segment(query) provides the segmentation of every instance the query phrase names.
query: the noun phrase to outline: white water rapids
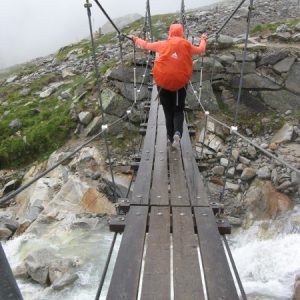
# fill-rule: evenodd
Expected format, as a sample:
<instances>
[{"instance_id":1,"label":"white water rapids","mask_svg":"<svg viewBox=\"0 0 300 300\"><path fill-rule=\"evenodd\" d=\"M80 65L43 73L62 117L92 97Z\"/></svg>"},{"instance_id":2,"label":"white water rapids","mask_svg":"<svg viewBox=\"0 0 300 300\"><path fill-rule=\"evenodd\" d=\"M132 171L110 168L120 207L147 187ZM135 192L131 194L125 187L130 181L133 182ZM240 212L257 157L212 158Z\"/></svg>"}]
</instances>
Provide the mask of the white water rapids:
<instances>
[{"instance_id":1,"label":"white water rapids","mask_svg":"<svg viewBox=\"0 0 300 300\"><path fill-rule=\"evenodd\" d=\"M231 249L242 281L249 300L282 300L291 299L293 294L295 278L300 272L300 207L295 207L293 211L281 218L271 221L256 221L248 230L240 229L236 230L229 238ZM25 300L56 300L60 299L69 300L87 300L94 299L110 246L113 234L109 232L106 225L101 230L87 233L83 230L62 231L59 235L39 238L25 234L4 244L4 248L12 268L16 267L29 253L40 248L47 247L53 248L60 254L72 257L76 256L81 263L78 272L79 278L74 285L59 292L54 291L50 288L44 288L30 281L18 280L18 284ZM107 281L100 299L104 300L108 286ZM120 235L117 240L117 250L120 243ZM113 269L110 266L109 277ZM113 260L116 256L116 251L114 251Z\"/></svg>"},{"instance_id":2,"label":"white water rapids","mask_svg":"<svg viewBox=\"0 0 300 300\"><path fill-rule=\"evenodd\" d=\"M113 233L110 232L106 225L99 231L93 231L88 233L84 230L62 231L59 235L40 238L25 234L2 245L7 256L12 269L19 265L28 254L33 251L42 248L48 247L57 251L57 253L68 257L77 257L80 263L78 270L79 279L71 286L61 291L55 291L51 288L44 288L39 284L26 280L18 280L17 282L23 296L24 300L57 300L61 299L68 300L90 300L95 298L99 284L102 272L104 268L105 264L113 237ZM116 260L116 255L120 242L120 236L118 236L116 242L115 251L113 252L112 261ZM108 281L106 281L100 299L105 300L108 287ZM111 264L108 273L108 279L111 277L112 269Z\"/></svg>"}]
</instances>

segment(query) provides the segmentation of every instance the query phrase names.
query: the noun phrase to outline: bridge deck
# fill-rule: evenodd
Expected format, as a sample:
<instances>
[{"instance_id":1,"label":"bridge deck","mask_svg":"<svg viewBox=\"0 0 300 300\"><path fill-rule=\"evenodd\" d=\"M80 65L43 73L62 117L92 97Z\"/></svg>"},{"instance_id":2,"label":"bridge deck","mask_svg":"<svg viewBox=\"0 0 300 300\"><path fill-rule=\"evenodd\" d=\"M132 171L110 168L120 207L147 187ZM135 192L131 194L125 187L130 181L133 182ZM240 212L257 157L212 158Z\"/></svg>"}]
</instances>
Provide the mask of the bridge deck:
<instances>
[{"instance_id":1,"label":"bridge deck","mask_svg":"<svg viewBox=\"0 0 300 300\"><path fill-rule=\"evenodd\" d=\"M184 126L184 132L181 142L181 149L175 150L167 146L167 141L164 116L162 108L155 99L158 91L154 88L152 98L147 128L140 165L130 201L131 206L126 218L126 225L107 296L108 300L122 300L147 299L157 300L164 299L176 299L181 300L206 299L215 300L219 299L230 300L239 299L234 282L214 217L195 159L186 123Z\"/></svg>"}]
</instances>

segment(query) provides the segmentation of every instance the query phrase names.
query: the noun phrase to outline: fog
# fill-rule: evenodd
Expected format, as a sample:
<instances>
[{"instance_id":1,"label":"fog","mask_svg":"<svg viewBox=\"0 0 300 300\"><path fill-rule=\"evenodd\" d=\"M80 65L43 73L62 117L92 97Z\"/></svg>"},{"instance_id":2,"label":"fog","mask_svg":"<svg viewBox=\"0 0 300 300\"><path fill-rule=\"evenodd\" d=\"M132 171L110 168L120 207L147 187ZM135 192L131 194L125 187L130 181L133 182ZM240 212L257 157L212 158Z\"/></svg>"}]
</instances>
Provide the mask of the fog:
<instances>
[{"instance_id":1,"label":"fog","mask_svg":"<svg viewBox=\"0 0 300 300\"><path fill-rule=\"evenodd\" d=\"M89 35L88 21L86 10L84 7L85 0L0 0L0 69L16 64L24 62L37 57L46 55L55 52L61 47L80 40ZM145 14L146 0L99 0L101 4L112 18L119 17L131 13ZM182 0L150 0L151 14L159 14L179 11ZM93 5L92 10L92 19L94 30L98 29L102 25L107 21L95 3L90 1ZM186 9L194 8L210 4L218 1L216 0L185 0Z\"/></svg>"}]
</instances>

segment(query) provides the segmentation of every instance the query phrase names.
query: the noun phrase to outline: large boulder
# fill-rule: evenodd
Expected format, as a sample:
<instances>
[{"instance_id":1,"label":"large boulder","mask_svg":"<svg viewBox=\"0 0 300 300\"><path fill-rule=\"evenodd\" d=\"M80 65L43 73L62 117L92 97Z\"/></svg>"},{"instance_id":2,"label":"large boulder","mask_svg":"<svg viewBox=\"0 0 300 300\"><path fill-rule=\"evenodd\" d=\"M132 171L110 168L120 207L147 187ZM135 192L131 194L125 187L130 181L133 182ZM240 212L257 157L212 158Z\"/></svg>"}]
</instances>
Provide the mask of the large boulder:
<instances>
[{"instance_id":1,"label":"large boulder","mask_svg":"<svg viewBox=\"0 0 300 300\"><path fill-rule=\"evenodd\" d=\"M278 111L283 113L289 110L299 109L300 107L300 97L286 90L282 89L283 90L273 91L262 91L261 90L260 95L263 101L270 107L277 110Z\"/></svg>"},{"instance_id":2,"label":"large boulder","mask_svg":"<svg viewBox=\"0 0 300 300\"><path fill-rule=\"evenodd\" d=\"M131 102L134 101L134 91L133 84L124 82L114 81L113 83L118 90L119 88L120 93L127 99L131 101ZM137 90L137 101L140 101L144 99L147 99L149 95L149 91L148 90L147 85L143 84L142 86L140 85L138 85Z\"/></svg>"},{"instance_id":3,"label":"large boulder","mask_svg":"<svg viewBox=\"0 0 300 300\"><path fill-rule=\"evenodd\" d=\"M290 69L294 63L295 61L295 57L287 57L285 58L274 65L273 68L275 71L281 74L281 73L285 73L290 71Z\"/></svg>"},{"instance_id":4,"label":"large boulder","mask_svg":"<svg viewBox=\"0 0 300 300\"><path fill-rule=\"evenodd\" d=\"M255 179L246 193L243 200L244 206L247 212L247 221L252 221L264 219L275 218L281 214L292 208L292 202L289 197L281 193L277 192L270 181L262 181L258 179Z\"/></svg>"},{"instance_id":5,"label":"large boulder","mask_svg":"<svg viewBox=\"0 0 300 300\"><path fill-rule=\"evenodd\" d=\"M257 66L266 65L273 65L280 61L281 60L288 56L288 51L286 50L278 50L280 51L271 52L273 53L268 53L261 57L262 58L258 61Z\"/></svg>"},{"instance_id":6,"label":"large boulder","mask_svg":"<svg viewBox=\"0 0 300 300\"><path fill-rule=\"evenodd\" d=\"M116 213L114 206L112 204L103 193L98 192L96 189L90 188L85 193L82 198L80 202L81 209L85 212L91 212L101 214L107 214L111 215Z\"/></svg>"},{"instance_id":7,"label":"large boulder","mask_svg":"<svg viewBox=\"0 0 300 300\"><path fill-rule=\"evenodd\" d=\"M294 129L293 125L286 123L274 136L271 141L271 143L275 143L278 144L290 142L292 140Z\"/></svg>"},{"instance_id":8,"label":"large boulder","mask_svg":"<svg viewBox=\"0 0 300 300\"><path fill-rule=\"evenodd\" d=\"M272 90L277 90L281 88L281 87L270 80L264 77L259 76L256 74L246 74L243 79L243 81L242 88L247 89L251 89L255 90L259 89ZM240 76L235 76L237 77L233 78L232 83L233 88L239 88Z\"/></svg>"},{"instance_id":9,"label":"large boulder","mask_svg":"<svg viewBox=\"0 0 300 300\"><path fill-rule=\"evenodd\" d=\"M242 63L238 62L234 62L231 66L226 67L226 71L227 73L238 74L242 71L241 70ZM255 70L256 66L255 62L245 62L243 71L245 75L246 74L251 73L255 73Z\"/></svg>"},{"instance_id":10,"label":"large boulder","mask_svg":"<svg viewBox=\"0 0 300 300\"><path fill-rule=\"evenodd\" d=\"M215 95L213 91L211 86L210 81L203 81L202 86L201 103L205 109L206 110L212 112L218 111L218 103ZM201 110L200 103L199 105L198 99L198 95L193 92L195 91L198 93L200 87L199 83L197 83L193 85L194 91L193 90L191 86L189 84L187 91L187 102L189 105L191 109L197 109Z\"/></svg>"},{"instance_id":11,"label":"large boulder","mask_svg":"<svg viewBox=\"0 0 300 300\"><path fill-rule=\"evenodd\" d=\"M101 94L102 102L104 111L109 114L114 115L118 117L122 117L125 113L126 115L126 110L130 107L131 103L120 95L109 89L104 89Z\"/></svg>"},{"instance_id":12,"label":"large boulder","mask_svg":"<svg viewBox=\"0 0 300 300\"><path fill-rule=\"evenodd\" d=\"M107 75L108 79L113 80L117 80L122 82L133 83L134 81L134 74L133 67L131 67L123 66L125 67L119 66L115 68L108 71ZM141 67L137 67L136 70L136 81L137 83L148 82L149 80L149 70L146 74L145 77L143 77L145 69L146 68Z\"/></svg>"},{"instance_id":13,"label":"large boulder","mask_svg":"<svg viewBox=\"0 0 300 300\"><path fill-rule=\"evenodd\" d=\"M300 79L300 63L298 62L293 65L289 73L288 77L286 81L286 88L291 91L297 94L300 94L300 83L299 85Z\"/></svg>"},{"instance_id":14,"label":"large boulder","mask_svg":"<svg viewBox=\"0 0 300 300\"><path fill-rule=\"evenodd\" d=\"M214 72L217 73L223 72L224 70L224 68L222 64L218 61L217 57L215 58L211 56L212 57L209 57L205 56L203 60L203 71L208 72L210 72L214 67ZM201 61L199 60L195 60L193 63L193 70L196 71L200 71L201 69Z\"/></svg>"}]
</instances>

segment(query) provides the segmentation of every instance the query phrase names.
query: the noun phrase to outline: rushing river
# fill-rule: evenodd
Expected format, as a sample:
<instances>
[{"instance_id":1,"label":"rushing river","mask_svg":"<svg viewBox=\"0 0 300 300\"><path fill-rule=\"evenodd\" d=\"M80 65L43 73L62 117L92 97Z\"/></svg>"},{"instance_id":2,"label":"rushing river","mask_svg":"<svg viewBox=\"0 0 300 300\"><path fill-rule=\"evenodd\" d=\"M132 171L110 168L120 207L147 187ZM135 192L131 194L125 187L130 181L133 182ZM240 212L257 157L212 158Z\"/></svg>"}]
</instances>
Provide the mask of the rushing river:
<instances>
[{"instance_id":1,"label":"rushing river","mask_svg":"<svg viewBox=\"0 0 300 300\"><path fill-rule=\"evenodd\" d=\"M300 273L300 208L298 205L293 211L281 218L271 221L257 221L248 230L240 229L236 230L229 238L233 255L246 292L249 300L279 300L291 299L296 275ZM103 226L100 230L88 232L84 230L61 231L59 234L46 236L41 239L26 234L4 244L4 248L13 269L33 250L48 247L56 250L58 254L71 257L78 257L80 264L78 271L79 278L73 286L57 293L50 288L45 289L38 284L23 280L18 280L18 284L25 300L89 300L95 297L100 279L102 270L104 266L113 236L109 231L107 225ZM109 285L107 281L100 299L104 300ZM120 242L120 235L116 244L118 249ZM110 278L112 271L111 266L108 273ZM113 260L116 256L116 251L114 251Z\"/></svg>"},{"instance_id":2,"label":"rushing river","mask_svg":"<svg viewBox=\"0 0 300 300\"><path fill-rule=\"evenodd\" d=\"M248 230L238 229L230 238L232 252L244 287L249 300L281 300L292 299L294 289L295 277L300 274L300 208L298 205L293 211L281 218L271 221L257 221Z\"/></svg>"},{"instance_id":3,"label":"rushing river","mask_svg":"<svg viewBox=\"0 0 300 300\"><path fill-rule=\"evenodd\" d=\"M61 299L68 300L89 300L94 299L97 291L101 276L101 271L104 267L113 236L106 225L99 231L93 231L88 233L84 230L62 231L60 235L45 237L43 239L37 238L31 235L24 235L7 242L3 246L12 268L16 267L31 252L38 249L48 247L67 257L77 257L80 263L78 270L79 279L72 286L61 291L57 292L50 288L45 288L40 285L28 280L18 280L18 285L25 300L57 300ZM113 262L116 257L116 253L119 247L120 241L120 236L117 238L115 250L112 257ZM106 280L100 300L104 300L108 287L108 282ZM110 267L108 273L108 280L111 276L112 272L112 267Z\"/></svg>"}]
</instances>

